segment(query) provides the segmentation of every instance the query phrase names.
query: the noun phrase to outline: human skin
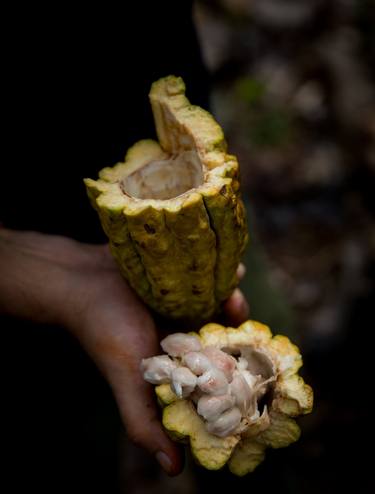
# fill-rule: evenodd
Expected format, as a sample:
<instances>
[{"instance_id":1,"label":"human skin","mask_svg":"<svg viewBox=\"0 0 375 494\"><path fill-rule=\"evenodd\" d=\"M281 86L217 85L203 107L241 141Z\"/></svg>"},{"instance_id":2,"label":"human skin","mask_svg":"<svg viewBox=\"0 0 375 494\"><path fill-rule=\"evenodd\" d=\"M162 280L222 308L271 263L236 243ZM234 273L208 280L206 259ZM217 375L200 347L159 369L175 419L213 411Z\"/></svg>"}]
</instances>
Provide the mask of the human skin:
<instances>
[{"instance_id":1,"label":"human skin","mask_svg":"<svg viewBox=\"0 0 375 494\"><path fill-rule=\"evenodd\" d=\"M0 313L42 324L54 324L64 327L76 338L98 367L111 387L129 438L155 456L164 470L170 475L177 475L182 470L182 457L178 446L170 440L161 427L152 386L144 381L139 369L140 360L159 353L159 340L158 331L150 312L135 294L121 276L107 246L86 244L64 237L32 232L11 230L0 227ZM235 326L247 319L248 306L241 292L237 289L225 303L224 310L226 318ZM244 275L244 268L241 264L237 273L240 278Z\"/></svg>"}]
</instances>

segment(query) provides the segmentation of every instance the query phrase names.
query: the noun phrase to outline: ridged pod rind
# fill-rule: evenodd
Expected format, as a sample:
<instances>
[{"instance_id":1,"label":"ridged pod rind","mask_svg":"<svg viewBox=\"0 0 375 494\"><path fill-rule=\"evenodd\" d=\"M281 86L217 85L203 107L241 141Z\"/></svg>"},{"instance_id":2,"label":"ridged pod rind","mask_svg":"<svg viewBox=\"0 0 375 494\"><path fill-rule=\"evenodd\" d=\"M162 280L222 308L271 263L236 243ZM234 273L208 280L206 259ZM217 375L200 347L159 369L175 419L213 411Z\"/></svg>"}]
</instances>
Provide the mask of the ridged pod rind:
<instances>
[{"instance_id":1,"label":"ridged pod rind","mask_svg":"<svg viewBox=\"0 0 375 494\"><path fill-rule=\"evenodd\" d=\"M231 294L238 282L236 270L248 239L245 210L239 192L239 168L236 158L226 153L226 144L221 127L207 111L191 104L185 95L185 86L181 78L170 76L154 82L149 95L159 141L143 140L138 142L128 150L124 161L100 171L98 180L84 179L91 203L98 213L103 228L109 239L111 251L119 266L122 274L142 299L155 310L167 317L200 321L208 321ZM123 187L123 181L149 163L168 159L184 152L192 160L200 164L204 173L203 183L171 199L141 199L128 194Z\"/></svg>"}]
</instances>

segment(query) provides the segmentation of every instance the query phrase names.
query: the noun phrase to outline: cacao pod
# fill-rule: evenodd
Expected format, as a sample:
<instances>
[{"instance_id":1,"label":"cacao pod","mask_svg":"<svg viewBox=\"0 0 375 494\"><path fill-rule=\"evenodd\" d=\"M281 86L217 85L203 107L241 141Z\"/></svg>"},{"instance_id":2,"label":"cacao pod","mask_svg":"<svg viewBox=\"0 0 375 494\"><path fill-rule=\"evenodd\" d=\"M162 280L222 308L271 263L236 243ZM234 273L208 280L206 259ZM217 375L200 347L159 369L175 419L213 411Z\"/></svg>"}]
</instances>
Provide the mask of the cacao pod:
<instances>
[{"instance_id":1,"label":"cacao pod","mask_svg":"<svg viewBox=\"0 0 375 494\"><path fill-rule=\"evenodd\" d=\"M141 140L128 150L125 161L99 171L99 180L85 179L88 194L93 206L97 211L104 230L109 239L111 251L123 275L138 294L150 307L167 317L201 320L209 320L238 284L236 270L248 238L244 208L239 192L239 169L237 159L228 153L222 129L208 112L191 104L185 95L185 85L181 78L170 76L154 82L149 95L159 141Z\"/></svg>"}]
</instances>

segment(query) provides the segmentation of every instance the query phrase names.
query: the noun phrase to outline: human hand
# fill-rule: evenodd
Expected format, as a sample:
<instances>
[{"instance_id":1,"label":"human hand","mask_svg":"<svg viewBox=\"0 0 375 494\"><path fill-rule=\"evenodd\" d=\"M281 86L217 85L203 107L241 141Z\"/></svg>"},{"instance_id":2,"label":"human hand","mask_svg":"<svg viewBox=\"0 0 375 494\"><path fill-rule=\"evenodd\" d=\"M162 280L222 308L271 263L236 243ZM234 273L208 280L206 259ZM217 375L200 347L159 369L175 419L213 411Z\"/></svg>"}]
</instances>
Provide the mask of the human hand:
<instances>
[{"instance_id":1,"label":"human hand","mask_svg":"<svg viewBox=\"0 0 375 494\"><path fill-rule=\"evenodd\" d=\"M130 439L153 454L167 473L173 475L180 473L182 466L181 456L177 445L168 438L161 425L152 387L144 381L139 369L141 359L160 353L158 332L149 311L121 277L107 246L95 246L81 243L66 238L27 232L8 232L4 235L12 247L12 254L3 267L11 266L13 261L12 280L23 280L23 288L27 298L20 303L26 312L22 316L36 321L57 323L67 328L80 342L99 368L112 388L124 424ZM242 294L237 290L226 303L224 309L227 316L235 326L247 318L247 306ZM16 294L9 293L9 304ZM239 276L243 275L243 268L239 268ZM17 315L17 306L12 310Z\"/></svg>"},{"instance_id":2,"label":"human hand","mask_svg":"<svg viewBox=\"0 0 375 494\"><path fill-rule=\"evenodd\" d=\"M175 443L168 438L161 425L159 411L157 407L153 387L144 381L139 369L140 360L160 353L158 331L148 310L123 280L106 246L94 250L92 267L78 279L74 281L75 289L81 292L74 297L80 301L73 320L69 325L103 373L111 386L129 437L133 441L153 454L167 473L171 475L177 474L181 471L182 465L180 450ZM247 306L242 293L238 289L225 304L225 314L236 325L247 318ZM242 277L245 270L241 267L238 274Z\"/></svg>"}]
</instances>

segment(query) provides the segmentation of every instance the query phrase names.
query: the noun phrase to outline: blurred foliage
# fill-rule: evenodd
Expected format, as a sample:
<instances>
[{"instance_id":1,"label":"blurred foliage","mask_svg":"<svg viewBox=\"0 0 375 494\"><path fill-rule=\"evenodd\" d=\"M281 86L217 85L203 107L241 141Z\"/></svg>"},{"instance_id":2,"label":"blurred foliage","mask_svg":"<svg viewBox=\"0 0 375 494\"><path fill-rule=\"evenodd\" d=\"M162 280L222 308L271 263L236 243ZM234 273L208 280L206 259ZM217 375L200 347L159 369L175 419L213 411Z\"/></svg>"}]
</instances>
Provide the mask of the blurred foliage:
<instances>
[{"instance_id":1,"label":"blurred foliage","mask_svg":"<svg viewBox=\"0 0 375 494\"><path fill-rule=\"evenodd\" d=\"M237 80L235 86L235 90L240 98L246 103L251 105L255 104L260 103L265 93L266 89L265 85L261 82L256 80L249 77L242 77Z\"/></svg>"},{"instance_id":2,"label":"blurred foliage","mask_svg":"<svg viewBox=\"0 0 375 494\"><path fill-rule=\"evenodd\" d=\"M246 274L240 285L250 305L250 318L261 321L265 324L269 325L275 333L280 333L288 335L296 342L298 341L293 311L284 294L278 285L273 284L269 276L269 267L265 253L257 237L255 224L254 212L248 200L245 200L249 227L249 231L251 232L250 241L245 253L243 261L247 269Z\"/></svg>"},{"instance_id":3,"label":"blurred foliage","mask_svg":"<svg viewBox=\"0 0 375 494\"><path fill-rule=\"evenodd\" d=\"M235 84L235 91L241 101L242 101L249 107L245 109L248 118L249 138L252 144L257 147L276 147L282 145L290 139L292 135L292 122L291 115L281 107L279 108L273 107L268 109L265 104L267 100L267 89L266 84L249 77L242 77L237 80Z\"/></svg>"},{"instance_id":4,"label":"blurred foliage","mask_svg":"<svg viewBox=\"0 0 375 494\"><path fill-rule=\"evenodd\" d=\"M282 145L290 139L292 134L292 127L290 115L280 109L269 109L271 110L264 111L254 116L253 120L250 125L250 138L253 144L258 147L276 147Z\"/></svg>"}]
</instances>

